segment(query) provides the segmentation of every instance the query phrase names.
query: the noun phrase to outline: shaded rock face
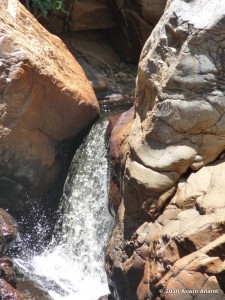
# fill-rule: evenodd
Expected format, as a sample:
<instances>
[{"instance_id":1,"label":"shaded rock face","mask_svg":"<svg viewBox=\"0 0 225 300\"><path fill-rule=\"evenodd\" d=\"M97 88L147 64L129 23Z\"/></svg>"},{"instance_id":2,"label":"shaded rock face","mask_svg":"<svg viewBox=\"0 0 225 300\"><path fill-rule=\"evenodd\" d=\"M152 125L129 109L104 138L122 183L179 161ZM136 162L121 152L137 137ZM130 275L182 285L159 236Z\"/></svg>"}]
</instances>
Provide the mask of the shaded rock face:
<instances>
[{"instance_id":1,"label":"shaded rock face","mask_svg":"<svg viewBox=\"0 0 225 300\"><path fill-rule=\"evenodd\" d=\"M17 237L17 225L14 219L4 210L0 208L0 298L3 300L21 300L23 299L19 292L16 289L17 280L13 269L13 265L12 261L9 257L5 256L5 253L13 242L14 242Z\"/></svg>"},{"instance_id":2,"label":"shaded rock face","mask_svg":"<svg viewBox=\"0 0 225 300\"><path fill-rule=\"evenodd\" d=\"M20 3L14 1L14 6L10 6L10 2L7 10L6 2L0 4L1 13L0 18L0 104L0 183L3 192L15 190L15 194L24 190L39 192L47 190L57 179L62 168L62 158L64 154L64 140L72 139L98 116L99 108L94 93L81 68L62 42L56 37L48 33Z\"/></svg>"},{"instance_id":3,"label":"shaded rock face","mask_svg":"<svg viewBox=\"0 0 225 300\"><path fill-rule=\"evenodd\" d=\"M70 25L70 31L81 31L86 30L101 29L110 28L115 26L113 15L110 10L108 5L108 1L104 0L79 0L74 2L70 18L71 18Z\"/></svg>"},{"instance_id":4,"label":"shaded rock face","mask_svg":"<svg viewBox=\"0 0 225 300\"><path fill-rule=\"evenodd\" d=\"M70 17L69 27L71 31L88 31L98 29L102 29L106 30L106 34L110 41L112 41L115 48L120 56L127 61L138 62L141 50L151 31L162 15L166 4L166 0L154 1L156 0L146 1L145 0L139 1L126 1L112 0L108 1L104 0L80 0L74 2Z\"/></svg>"},{"instance_id":5,"label":"shaded rock face","mask_svg":"<svg viewBox=\"0 0 225 300\"><path fill-rule=\"evenodd\" d=\"M141 5L141 12L143 16L143 19L149 23L156 24L159 20L163 14L167 1L165 0L142 0L140 1Z\"/></svg>"},{"instance_id":6,"label":"shaded rock face","mask_svg":"<svg viewBox=\"0 0 225 300\"><path fill-rule=\"evenodd\" d=\"M225 299L224 259L225 255L224 240L224 172L225 164L222 153L225 147L224 94L223 74L224 70L223 58L225 21L224 14L225 4L220 1L196 1L174 0L168 1L166 11L143 48L139 65L136 93L135 116L129 135L124 175L121 181L120 204L114 229L106 251L106 268L111 291L115 299L136 299L140 300L151 299ZM166 289L176 289L180 291L186 289L203 290L204 295L197 292L181 293L166 293ZM206 292L211 290L215 290L210 295Z\"/></svg>"},{"instance_id":7,"label":"shaded rock face","mask_svg":"<svg viewBox=\"0 0 225 300\"><path fill-rule=\"evenodd\" d=\"M109 33L112 40L115 48L125 61L138 61L139 59L140 53L143 46L150 34L152 30L162 15L166 4L166 0L154 1L156 0L147 1L143 0L139 1L130 1L110 0L109 3L110 9L113 13L116 25Z\"/></svg>"},{"instance_id":8,"label":"shaded rock face","mask_svg":"<svg viewBox=\"0 0 225 300\"><path fill-rule=\"evenodd\" d=\"M68 14L66 14L60 11L48 11L48 18L38 17L41 24L51 32L58 35L64 32L79 32L81 35L85 32L93 32L94 37L96 30L112 43L115 49L122 59L128 62L138 62L141 50L145 42L149 36L152 30L159 20L163 13L166 4L166 0L131 0L127 1L115 0L75 0L77 1L64 0L64 4ZM26 0L21 0L24 5L26 5ZM79 40L79 36L77 36L77 40Z\"/></svg>"}]
</instances>

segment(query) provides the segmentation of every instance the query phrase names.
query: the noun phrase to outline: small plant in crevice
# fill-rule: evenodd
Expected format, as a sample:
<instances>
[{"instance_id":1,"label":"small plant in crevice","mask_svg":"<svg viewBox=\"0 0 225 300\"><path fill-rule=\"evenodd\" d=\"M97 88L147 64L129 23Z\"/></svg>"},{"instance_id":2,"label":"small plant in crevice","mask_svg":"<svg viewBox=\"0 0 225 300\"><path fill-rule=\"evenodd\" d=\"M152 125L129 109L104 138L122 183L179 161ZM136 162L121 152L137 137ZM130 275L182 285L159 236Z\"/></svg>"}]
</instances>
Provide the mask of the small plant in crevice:
<instances>
[{"instance_id":1,"label":"small plant in crevice","mask_svg":"<svg viewBox=\"0 0 225 300\"><path fill-rule=\"evenodd\" d=\"M68 14L68 12L64 4L64 0L25 0L25 2L26 8L31 11L33 11L37 18L43 16L43 17L47 17L49 11L53 11L56 10L61 11L66 14ZM23 2L24 2L24 1L20 1Z\"/></svg>"}]
</instances>

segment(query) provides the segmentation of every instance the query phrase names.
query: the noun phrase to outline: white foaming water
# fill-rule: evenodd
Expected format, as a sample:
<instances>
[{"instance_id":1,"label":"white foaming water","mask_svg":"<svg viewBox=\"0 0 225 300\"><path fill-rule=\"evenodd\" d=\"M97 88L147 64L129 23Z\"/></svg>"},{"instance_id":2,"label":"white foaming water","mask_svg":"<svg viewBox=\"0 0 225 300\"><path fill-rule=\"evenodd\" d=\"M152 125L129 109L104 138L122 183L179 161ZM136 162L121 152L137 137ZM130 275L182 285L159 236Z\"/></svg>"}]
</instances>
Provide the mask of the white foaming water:
<instances>
[{"instance_id":1,"label":"white foaming water","mask_svg":"<svg viewBox=\"0 0 225 300\"><path fill-rule=\"evenodd\" d=\"M64 193L62 197L60 206L61 216L56 226L55 234L48 248L41 255L33 256L28 260L16 259L16 263L25 275L36 282L47 291L52 298L56 300L96 300L101 296L108 293L108 290L104 268L104 250L112 225L112 218L109 214L107 206L108 196L108 170L107 149L105 140L108 121L104 120L95 124L85 141L78 150L75 155L64 187Z\"/></svg>"}]
</instances>

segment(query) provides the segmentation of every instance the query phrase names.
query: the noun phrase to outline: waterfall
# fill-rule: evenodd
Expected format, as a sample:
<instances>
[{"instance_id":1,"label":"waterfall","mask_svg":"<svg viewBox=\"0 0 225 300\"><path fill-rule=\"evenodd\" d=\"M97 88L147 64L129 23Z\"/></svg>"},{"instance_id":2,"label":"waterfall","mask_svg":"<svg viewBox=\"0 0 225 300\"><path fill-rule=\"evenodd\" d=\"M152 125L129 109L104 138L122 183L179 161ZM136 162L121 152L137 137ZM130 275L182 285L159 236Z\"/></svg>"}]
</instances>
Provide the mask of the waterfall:
<instances>
[{"instance_id":1,"label":"waterfall","mask_svg":"<svg viewBox=\"0 0 225 300\"><path fill-rule=\"evenodd\" d=\"M21 258L15 260L17 265L25 275L39 284L55 300L61 299L80 300L97 300L100 296L108 293L106 277L104 270L104 250L112 225L112 218L109 214L107 206L108 196L108 165L106 141L106 134L108 123L107 119L96 123L83 143L77 151L73 159L64 188L64 192L61 199L60 208L61 216L56 224L55 233L49 246L42 254L33 256L29 260Z\"/></svg>"}]
</instances>

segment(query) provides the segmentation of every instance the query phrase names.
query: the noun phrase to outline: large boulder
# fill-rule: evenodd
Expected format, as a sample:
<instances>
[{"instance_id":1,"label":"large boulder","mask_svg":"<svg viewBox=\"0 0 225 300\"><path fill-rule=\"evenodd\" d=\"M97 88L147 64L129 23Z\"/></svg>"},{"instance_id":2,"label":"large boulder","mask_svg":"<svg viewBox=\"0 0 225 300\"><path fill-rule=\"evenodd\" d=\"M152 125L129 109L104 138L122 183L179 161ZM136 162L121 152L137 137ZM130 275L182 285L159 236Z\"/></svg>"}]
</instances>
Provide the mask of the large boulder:
<instances>
[{"instance_id":1,"label":"large boulder","mask_svg":"<svg viewBox=\"0 0 225 300\"><path fill-rule=\"evenodd\" d=\"M129 140L130 152L126 167L126 193L130 195L136 193L135 197L140 196L141 201L140 206L145 207L145 211L153 218L159 209L170 195L170 191L176 184L179 179L188 169L197 170L208 163L214 161L225 148L225 119L224 115L225 109L224 86L221 76L225 70L223 54L221 50L224 46L221 40L225 26L223 9L225 4L216 1L212 3L204 0L204 5L196 1L178 1L171 1L171 2L157 26L148 40L142 52L138 73L138 79L136 93L136 117L133 123ZM164 197L162 203L156 199ZM204 16L207 11L207 18ZM133 202L130 197L129 202Z\"/></svg>"},{"instance_id":2,"label":"large boulder","mask_svg":"<svg viewBox=\"0 0 225 300\"><path fill-rule=\"evenodd\" d=\"M94 93L81 68L67 49L60 39L46 31L38 22L19 2L9 0L0 3L0 67L1 71L0 80L0 177L1 193L8 193L14 195L24 190L39 193L47 190L58 178L63 165L62 159L65 153L64 141L72 139L88 125L95 120L99 113L99 107Z\"/></svg>"},{"instance_id":3,"label":"large boulder","mask_svg":"<svg viewBox=\"0 0 225 300\"><path fill-rule=\"evenodd\" d=\"M121 183L121 202L117 215L116 223L106 253L106 268L112 293L116 299L156 299L225 299L224 260L225 255L224 240L224 175L225 167L222 153L225 148L225 101L223 75L225 69L223 53L224 46L223 42L225 25L225 3L220 1L172 0L167 3L166 11L143 48L139 65L136 93L135 116L128 139L128 151L122 156L126 158L125 171ZM175 293L182 290L192 289L197 291ZM218 157L222 158L209 166L204 166L215 161ZM208 290L211 294L205 295Z\"/></svg>"}]
</instances>

